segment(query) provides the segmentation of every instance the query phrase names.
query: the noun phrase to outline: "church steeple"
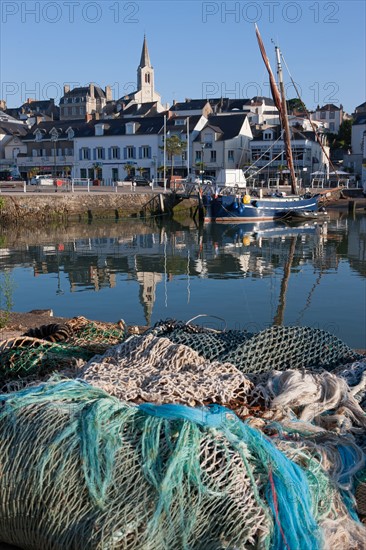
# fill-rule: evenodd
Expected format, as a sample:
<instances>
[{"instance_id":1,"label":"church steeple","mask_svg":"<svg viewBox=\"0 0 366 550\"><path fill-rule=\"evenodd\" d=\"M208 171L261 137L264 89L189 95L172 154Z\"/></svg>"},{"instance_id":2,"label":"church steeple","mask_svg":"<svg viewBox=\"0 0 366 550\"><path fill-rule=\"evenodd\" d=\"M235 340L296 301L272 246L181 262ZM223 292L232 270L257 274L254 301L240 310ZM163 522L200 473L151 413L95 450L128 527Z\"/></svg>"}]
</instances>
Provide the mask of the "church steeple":
<instances>
[{"instance_id":1,"label":"church steeple","mask_svg":"<svg viewBox=\"0 0 366 550\"><path fill-rule=\"evenodd\" d=\"M144 35L144 39L141 56L139 68L142 68L147 67L152 68L151 66L149 54L147 44L146 35Z\"/></svg>"},{"instance_id":2,"label":"church steeple","mask_svg":"<svg viewBox=\"0 0 366 550\"><path fill-rule=\"evenodd\" d=\"M146 103L152 103L157 102L161 103L161 96L155 91L154 82L154 70L151 64L147 43L146 36L144 35L142 50L141 54L140 63L137 69L137 91L132 95L131 93L131 100L135 103L141 104Z\"/></svg>"},{"instance_id":3,"label":"church steeple","mask_svg":"<svg viewBox=\"0 0 366 550\"><path fill-rule=\"evenodd\" d=\"M140 103L145 103L149 102L160 101L160 95L155 93L154 84L154 70L151 64L148 49L146 37L144 34L144 38L141 56L140 63L137 70L137 91L135 95L135 100Z\"/></svg>"}]
</instances>

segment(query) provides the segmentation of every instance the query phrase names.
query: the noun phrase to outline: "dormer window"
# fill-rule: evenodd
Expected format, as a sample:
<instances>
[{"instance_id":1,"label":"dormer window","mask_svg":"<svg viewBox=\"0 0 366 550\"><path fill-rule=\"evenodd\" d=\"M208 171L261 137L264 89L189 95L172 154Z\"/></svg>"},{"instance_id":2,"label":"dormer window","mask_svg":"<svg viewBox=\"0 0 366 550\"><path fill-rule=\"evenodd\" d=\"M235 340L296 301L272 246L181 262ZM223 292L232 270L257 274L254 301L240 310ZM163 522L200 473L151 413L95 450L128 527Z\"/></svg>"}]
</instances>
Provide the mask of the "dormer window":
<instances>
[{"instance_id":1,"label":"dormer window","mask_svg":"<svg viewBox=\"0 0 366 550\"><path fill-rule=\"evenodd\" d=\"M100 136L104 135L104 124L97 124L95 127L95 134L96 136Z\"/></svg>"},{"instance_id":2,"label":"dormer window","mask_svg":"<svg viewBox=\"0 0 366 550\"><path fill-rule=\"evenodd\" d=\"M126 134L132 135L130 134L135 134L136 130L136 124L133 122L126 124Z\"/></svg>"},{"instance_id":3,"label":"dormer window","mask_svg":"<svg viewBox=\"0 0 366 550\"><path fill-rule=\"evenodd\" d=\"M69 140L73 139L74 135L74 132L72 128L69 128L67 131L67 136Z\"/></svg>"},{"instance_id":4,"label":"dormer window","mask_svg":"<svg viewBox=\"0 0 366 550\"><path fill-rule=\"evenodd\" d=\"M265 133L264 131L263 138L265 140L272 140L273 138L273 132L271 131L266 131Z\"/></svg>"},{"instance_id":5,"label":"dormer window","mask_svg":"<svg viewBox=\"0 0 366 550\"><path fill-rule=\"evenodd\" d=\"M35 134L35 139L38 143L39 142L42 140L42 132L39 130L37 130Z\"/></svg>"},{"instance_id":6,"label":"dormer window","mask_svg":"<svg viewBox=\"0 0 366 550\"><path fill-rule=\"evenodd\" d=\"M179 126L183 126L185 124L185 120L183 119L176 119L175 121L175 125Z\"/></svg>"}]
</instances>

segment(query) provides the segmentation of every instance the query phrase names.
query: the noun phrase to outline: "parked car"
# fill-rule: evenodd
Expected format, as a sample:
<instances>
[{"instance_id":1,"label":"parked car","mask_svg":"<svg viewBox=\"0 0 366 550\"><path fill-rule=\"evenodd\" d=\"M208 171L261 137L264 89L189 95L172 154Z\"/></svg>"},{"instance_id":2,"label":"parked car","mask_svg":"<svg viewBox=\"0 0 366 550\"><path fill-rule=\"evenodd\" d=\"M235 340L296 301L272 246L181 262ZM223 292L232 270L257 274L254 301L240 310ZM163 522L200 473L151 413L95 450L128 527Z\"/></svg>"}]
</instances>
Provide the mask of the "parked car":
<instances>
[{"instance_id":1,"label":"parked car","mask_svg":"<svg viewBox=\"0 0 366 550\"><path fill-rule=\"evenodd\" d=\"M34 177L30 180L30 184L33 185L53 185L54 181L52 174L45 174L43 175L38 175Z\"/></svg>"},{"instance_id":2,"label":"parked car","mask_svg":"<svg viewBox=\"0 0 366 550\"><path fill-rule=\"evenodd\" d=\"M150 181L146 178L139 176L127 176L123 181L135 183L137 187L138 186L146 186L150 185Z\"/></svg>"},{"instance_id":3,"label":"parked car","mask_svg":"<svg viewBox=\"0 0 366 550\"><path fill-rule=\"evenodd\" d=\"M16 174L8 170L3 170L1 171L0 172L0 181L15 181L18 179ZM19 178L20 180L20 176L19 174Z\"/></svg>"}]
</instances>

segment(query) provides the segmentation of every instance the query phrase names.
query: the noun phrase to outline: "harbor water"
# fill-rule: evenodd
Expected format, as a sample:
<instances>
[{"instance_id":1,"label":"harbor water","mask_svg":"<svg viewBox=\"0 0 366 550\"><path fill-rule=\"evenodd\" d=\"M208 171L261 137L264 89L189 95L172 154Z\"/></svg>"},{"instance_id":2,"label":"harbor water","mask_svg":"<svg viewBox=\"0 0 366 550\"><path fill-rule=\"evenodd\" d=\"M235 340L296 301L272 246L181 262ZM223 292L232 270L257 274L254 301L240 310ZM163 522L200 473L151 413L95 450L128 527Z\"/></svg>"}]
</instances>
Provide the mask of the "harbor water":
<instances>
[{"instance_id":1,"label":"harbor water","mask_svg":"<svg viewBox=\"0 0 366 550\"><path fill-rule=\"evenodd\" d=\"M366 218L363 214L355 217L335 213L327 222L294 226L271 222L251 224L196 226L191 220L186 223L169 222L161 223L137 221L81 224L47 229L3 229L0 233L0 261L3 309L4 305L4 287L10 285L14 312L51 308L56 316L70 317L81 315L91 319L106 321L124 320L130 325L150 326L162 319L172 318L187 321L199 316L194 322L216 329L235 328L256 332L274 325L297 325L323 329L336 335L351 347L365 349L366 327Z\"/></svg>"}]
</instances>

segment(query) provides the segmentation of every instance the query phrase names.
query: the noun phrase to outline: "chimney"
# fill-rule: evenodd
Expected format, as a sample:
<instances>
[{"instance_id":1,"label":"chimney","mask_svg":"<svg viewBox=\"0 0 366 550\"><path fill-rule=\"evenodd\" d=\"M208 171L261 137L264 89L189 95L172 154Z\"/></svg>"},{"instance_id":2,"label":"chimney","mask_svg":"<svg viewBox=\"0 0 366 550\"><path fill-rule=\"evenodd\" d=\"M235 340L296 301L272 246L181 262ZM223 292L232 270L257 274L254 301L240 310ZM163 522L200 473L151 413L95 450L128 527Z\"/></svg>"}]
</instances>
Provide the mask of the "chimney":
<instances>
[{"instance_id":1,"label":"chimney","mask_svg":"<svg viewBox=\"0 0 366 550\"><path fill-rule=\"evenodd\" d=\"M89 123L92 119L93 121L93 115L89 113L87 113L85 117L86 124L87 123Z\"/></svg>"},{"instance_id":2,"label":"chimney","mask_svg":"<svg viewBox=\"0 0 366 550\"><path fill-rule=\"evenodd\" d=\"M4 100L0 100L0 110L6 110L6 101Z\"/></svg>"},{"instance_id":3,"label":"chimney","mask_svg":"<svg viewBox=\"0 0 366 550\"><path fill-rule=\"evenodd\" d=\"M89 88L89 94L91 98L95 98L95 88L93 83L90 83Z\"/></svg>"},{"instance_id":4,"label":"chimney","mask_svg":"<svg viewBox=\"0 0 366 550\"><path fill-rule=\"evenodd\" d=\"M111 86L107 85L105 89L106 101L108 102L112 101L112 93Z\"/></svg>"},{"instance_id":5,"label":"chimney","mask_svg":"<svg viewBox=\"0 0 366 550\"><path fill-rule=\"evenodd\" d=\"M37 125L41 123L43 120L43 116L41 115L36 115L35 117L36 123Z\"/></svg>"},{"instance_id":6,"label":"chimney","mask_svg":"<svg viewBox=\"0 0 366 550\"><path fill-rule=\"evenodd\" d=\"M65 84L64 87L64 95L68 93L69 91L70 93L70 86Z\"/></svg>"}]
</instances>

